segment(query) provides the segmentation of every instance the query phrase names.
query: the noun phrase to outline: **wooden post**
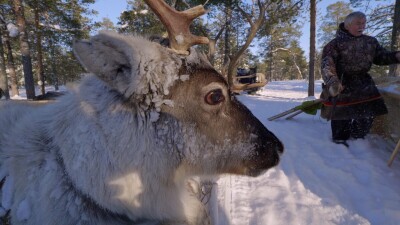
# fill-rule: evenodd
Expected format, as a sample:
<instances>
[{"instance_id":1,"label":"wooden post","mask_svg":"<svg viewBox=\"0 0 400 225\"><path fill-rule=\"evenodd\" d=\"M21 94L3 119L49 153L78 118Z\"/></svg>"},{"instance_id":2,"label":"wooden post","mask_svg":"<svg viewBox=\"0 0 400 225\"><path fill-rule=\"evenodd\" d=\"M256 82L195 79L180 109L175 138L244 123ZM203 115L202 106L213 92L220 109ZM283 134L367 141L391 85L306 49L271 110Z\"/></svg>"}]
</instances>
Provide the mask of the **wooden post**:
<instances>
[{"instance_id":1,"label":"wooden post","mask_svg":"<svg viewBox=\"0 0 400 225\"><path fill-rule=\"evenodd\" d=\"M395 157L400 149L400 140L399 140L390 158L388 162L388 166L390 167Z\"/></svg>"}]
</instances>

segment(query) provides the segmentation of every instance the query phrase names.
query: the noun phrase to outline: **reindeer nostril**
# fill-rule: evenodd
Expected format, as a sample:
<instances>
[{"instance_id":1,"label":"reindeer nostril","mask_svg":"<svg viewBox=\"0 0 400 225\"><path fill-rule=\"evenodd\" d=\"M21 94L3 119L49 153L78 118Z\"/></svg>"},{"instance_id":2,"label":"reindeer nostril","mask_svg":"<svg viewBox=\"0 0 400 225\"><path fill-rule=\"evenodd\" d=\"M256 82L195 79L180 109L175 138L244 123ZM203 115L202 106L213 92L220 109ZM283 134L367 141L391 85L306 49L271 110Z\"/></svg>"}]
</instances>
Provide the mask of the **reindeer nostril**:
<instances>
[{"instance_id":1,"label":"reindeer nostril","mask_svg":"<svg viewBox=\"0 0 400 225\"><path fill-rule=\"evenodd\" d=\"M280 158L278 156L275 160L274 166L278 165L280 161Z\"/></svg>"},{"instance_id":2,"label":"reindeer nostril","mask_svg":"<svg viewBox=\"0 0 400 225\"><path fill-rule=\"evenodd\" d=\"M276 151L280 154L282 154L284 151L284 144L283 146L282 142L279 141L279 142L276 147Z\"/></svg>"}]
</instances>

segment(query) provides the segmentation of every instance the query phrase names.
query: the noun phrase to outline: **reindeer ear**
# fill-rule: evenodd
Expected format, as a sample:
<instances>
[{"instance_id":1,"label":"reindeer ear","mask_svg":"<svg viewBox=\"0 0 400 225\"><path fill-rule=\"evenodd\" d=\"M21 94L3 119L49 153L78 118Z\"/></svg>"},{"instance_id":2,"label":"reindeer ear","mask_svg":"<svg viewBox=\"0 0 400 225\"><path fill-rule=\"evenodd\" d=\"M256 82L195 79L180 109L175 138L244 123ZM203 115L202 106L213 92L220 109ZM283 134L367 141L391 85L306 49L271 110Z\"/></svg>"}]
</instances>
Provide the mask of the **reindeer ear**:
<instances>
[{"instance_id":1,"label":"reindeer ear","mask_svg":"<svg viewBox=\"0 0 400 225\"><path fill-rule=\"evenodd\" d=\"M75 41L74 46L74 52L76 56L80 62L85 68L88 72L94 73L98 75L103 74L107 74L112 73L121 66L127 66L128 62L127 57L120 52L111 47L104 44L98 41Z\"/></svg>"},{"instance_id":2,"label":"reindeer ear","mask_svg":"<svg viewBox=\"0 0 400 225\"><path fill-rule=\"evenodd\" d=\"M84 68L89 72L96 74L96 75L114 86L115 82L122 79L125 83L128 78L130 72L125 73L121 73L121 71L130 71L129 59L123 52L119 51L117 47L108 42L98 38L94 37L89 41L74 41L74 52L76 56Z\"/></svg>"},{"instance_id":3,"label":"reindeer ear","mask_svg":"<svg viewBox=\"0 0 400 225\"><path fill-rule=\"evenodd\" d=\"M88 71L93 73L99 77L128 98L130 98L134 95L134 99L148 99L148 96L159 96L168 94L168 89L178 78L179 69L181 68L182 61L181 57L169 51L160 45L143 38L119 34L114 32L102 32L91 38L90 41L78 41L74 43L74 50L75 54L81 63Z\"/></svg>"}]
</instances>

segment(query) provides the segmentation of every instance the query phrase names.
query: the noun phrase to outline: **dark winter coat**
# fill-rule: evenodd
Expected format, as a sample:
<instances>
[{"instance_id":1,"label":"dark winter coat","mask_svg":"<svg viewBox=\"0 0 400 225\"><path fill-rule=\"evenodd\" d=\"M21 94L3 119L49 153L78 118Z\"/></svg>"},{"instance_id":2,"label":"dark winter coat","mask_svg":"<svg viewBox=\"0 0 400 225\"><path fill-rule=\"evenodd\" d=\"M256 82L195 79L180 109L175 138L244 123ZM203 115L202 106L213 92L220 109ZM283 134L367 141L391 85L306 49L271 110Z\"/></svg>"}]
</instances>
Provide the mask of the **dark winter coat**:
<instances>
[{"instance_id":1,"label":"dark winter coat","mask_svg":"<svg viewBox=\"0 0 400 225\"><path fill-rule=\"evenodd\" d=\"M322 77L327 87L335 81L343 83L344 89L336 98L336 105L332 97L326 92L327 88L321 93L321 99L327 99L323 104L321 111L322 118L338 120L363 118L376 116L386 114L387 110L384 101L375 84L368 72L373 64L384 65L399 63L395 56L396 52L389 52L382 47L374 37L363 35L356 37L352 35L344 28L343 22L337 31L336 38L331 41L324 47L322 55L322 66L321 64Z\"/></svg>"}]
</instances>

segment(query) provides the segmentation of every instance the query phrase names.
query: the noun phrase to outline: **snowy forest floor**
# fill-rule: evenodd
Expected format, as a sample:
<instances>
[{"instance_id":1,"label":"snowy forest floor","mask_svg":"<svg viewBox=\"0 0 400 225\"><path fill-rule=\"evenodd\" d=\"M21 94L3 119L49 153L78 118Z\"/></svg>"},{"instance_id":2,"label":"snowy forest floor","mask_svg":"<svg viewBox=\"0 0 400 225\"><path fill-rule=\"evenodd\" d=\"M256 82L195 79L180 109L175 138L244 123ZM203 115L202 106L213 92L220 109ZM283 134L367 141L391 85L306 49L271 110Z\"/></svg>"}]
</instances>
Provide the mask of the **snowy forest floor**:
<instances>
[{"instance_id":1,"label":"snowy forest floor","mask_svg":"<svg viewBox=\"0 0 400 225\"><path fill-rule=\"evenodd\" d=\"M332 143L331 138L330 123L316 115L300 114L291 120L279 119L269 122L267 118L282 112L313 98L307 97L307 81L278 81L269 83L255 95L242 95L238 97L268 129L276 134L285 145L285 151L278 166L255 178L228 175L220 177L217 182L218 186L217 193L218 211L212 213L214 221L219 225L231 224L236 225L302 225L341 224L345 225L365 224L388 225L400 224L400 159L396 158L391 168L386 165L392 150L378 135L368 135L365 140L350 140L348 148L343 145ZM321 90L321 81L315 83L317 99Z\"/></svg>"}]
</instances>

